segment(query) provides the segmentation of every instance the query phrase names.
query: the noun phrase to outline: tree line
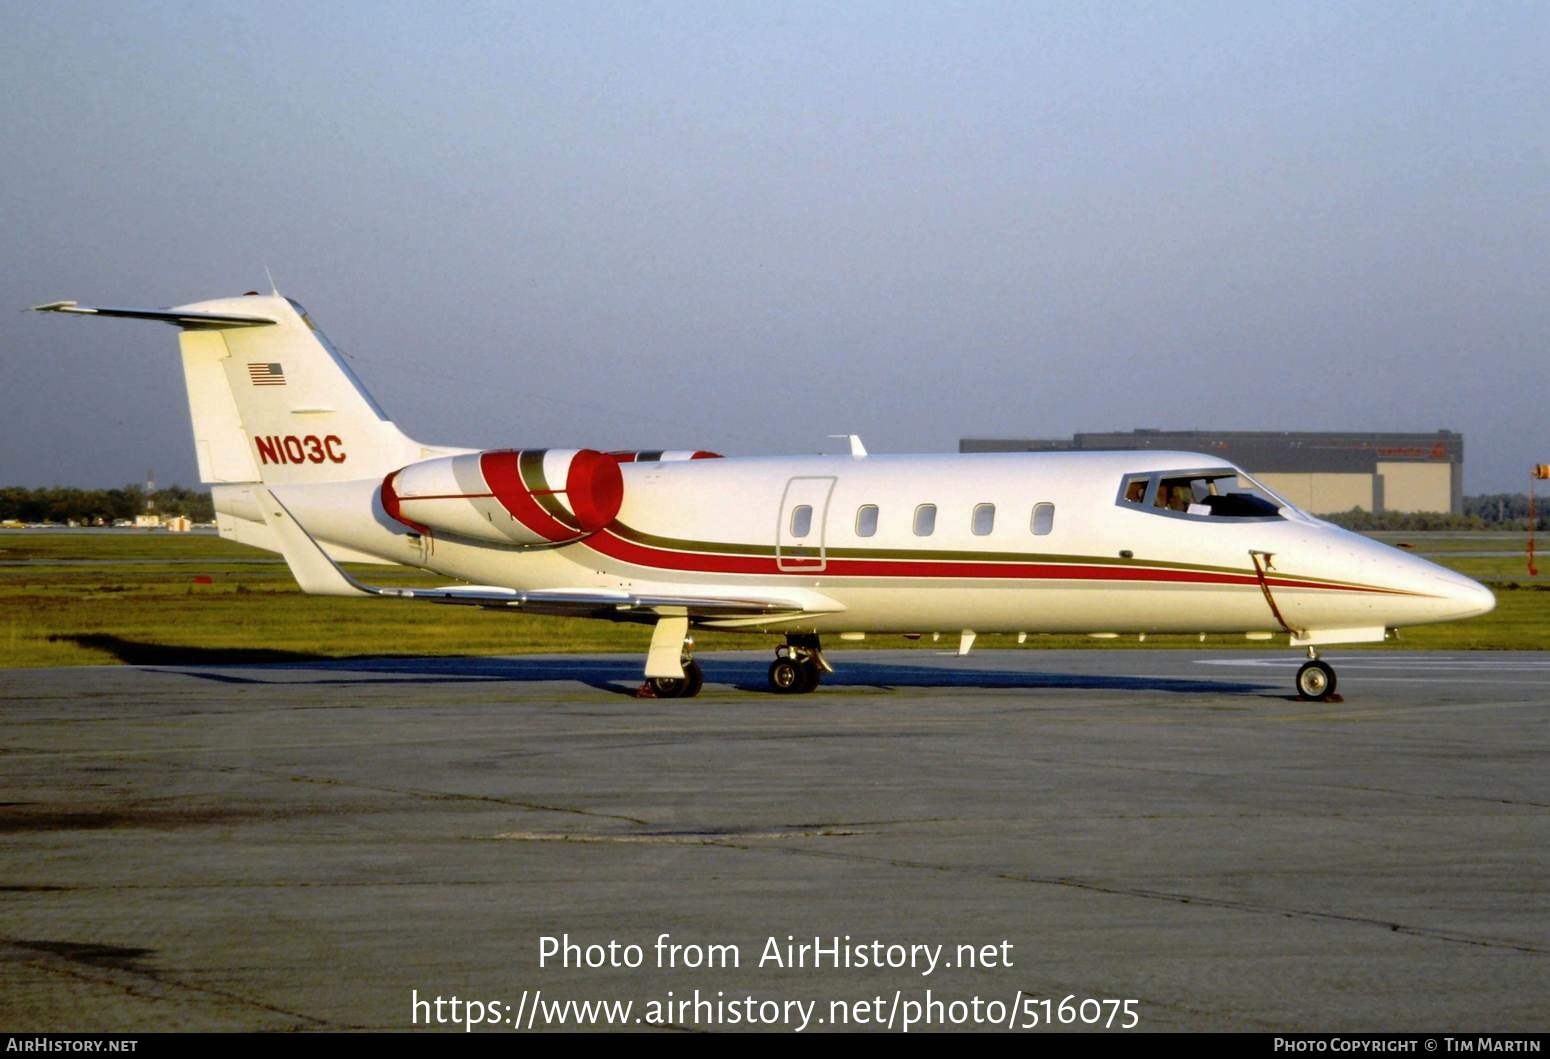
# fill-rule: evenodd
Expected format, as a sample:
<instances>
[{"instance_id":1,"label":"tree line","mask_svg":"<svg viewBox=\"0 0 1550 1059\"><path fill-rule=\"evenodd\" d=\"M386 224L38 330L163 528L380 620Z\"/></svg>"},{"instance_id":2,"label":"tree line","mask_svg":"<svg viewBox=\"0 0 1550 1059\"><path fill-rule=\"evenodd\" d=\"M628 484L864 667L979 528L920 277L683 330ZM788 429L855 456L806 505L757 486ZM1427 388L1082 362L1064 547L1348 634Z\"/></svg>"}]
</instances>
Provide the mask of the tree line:
<instances>
[{"instance_id":1,"label":"tree line","mask_svg":"<svg viewBox=\"0 0 1550 1059\"><path fill-rule=\"evenodd\" d=\"M0 487L0 521L39 523L111 524L115 520L132 519L147 512L147 494L143 486L134 484L114 489L83 489L62 487L30 488L15 486ZM215 519L213 503L209 493L174 485L158 488L154 496L154 512L164 518L183 515L195 522L209 522Z\"/></svg>"},{"instance_id":2,"label":"tree line","mask_svg":"<svg viewBox=\"0 0 1550 1059\"><path fill-rule=\"evenodd\" d=\"M1443 530L1477 530L1481 529L1526 531L1529 527L1529 496L1525 493L1510 494L1488 494L1464 497L1462 514L1426 512L1410 513L1391 512L1376 514L1357 508L1341 513L1321 515L1324 519L1351 530L1385 530L1408 531ZM1550 496L1535 497L1535 523L1538 530L1550 530Z\"/></svg>"}]
</instances>

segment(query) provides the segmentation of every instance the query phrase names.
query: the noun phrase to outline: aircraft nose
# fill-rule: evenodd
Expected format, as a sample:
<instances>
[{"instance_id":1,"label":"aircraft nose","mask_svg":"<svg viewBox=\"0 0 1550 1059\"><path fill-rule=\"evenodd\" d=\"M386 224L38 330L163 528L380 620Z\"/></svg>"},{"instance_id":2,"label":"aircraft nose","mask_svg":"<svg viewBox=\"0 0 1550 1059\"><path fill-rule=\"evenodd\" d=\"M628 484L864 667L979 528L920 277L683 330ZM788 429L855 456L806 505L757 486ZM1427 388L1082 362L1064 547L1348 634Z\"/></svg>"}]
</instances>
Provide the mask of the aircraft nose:
<instances>
[{"instance_id":1,"label":"aircraft nose","mask_svg":"<svg viewBox=\"0 0 1550 1059\"><path fill-rule=\"evenodd\" d=\"M1442 596L1447 602L1449 612L1446 620L1464 619L1485 614L1493 610L1496 604L1495 596L1487 587L1464 575L1448 571L1433 576L1440 586Z\"/></svg>"}]
</instances>

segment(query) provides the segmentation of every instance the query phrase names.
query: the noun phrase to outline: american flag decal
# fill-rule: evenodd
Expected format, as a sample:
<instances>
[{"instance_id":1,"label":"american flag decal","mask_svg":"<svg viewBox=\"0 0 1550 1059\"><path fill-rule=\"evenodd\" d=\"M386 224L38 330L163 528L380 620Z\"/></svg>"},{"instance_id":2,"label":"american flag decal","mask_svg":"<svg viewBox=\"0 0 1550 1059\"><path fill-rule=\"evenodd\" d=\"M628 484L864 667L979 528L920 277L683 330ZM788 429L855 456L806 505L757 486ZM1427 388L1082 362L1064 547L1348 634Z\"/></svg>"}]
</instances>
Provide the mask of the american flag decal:
<instances>
[{"instance_id":1,"label":"american flag decal","mask_svg":"<svg viewBox=\"0 0 1550 1059\"><path fill-rule=\"evenodd\" d=\"M284 386L286 382L281 363L249 363L247 366L251 384L255 386Z\"/></svg>"}]
</instances>

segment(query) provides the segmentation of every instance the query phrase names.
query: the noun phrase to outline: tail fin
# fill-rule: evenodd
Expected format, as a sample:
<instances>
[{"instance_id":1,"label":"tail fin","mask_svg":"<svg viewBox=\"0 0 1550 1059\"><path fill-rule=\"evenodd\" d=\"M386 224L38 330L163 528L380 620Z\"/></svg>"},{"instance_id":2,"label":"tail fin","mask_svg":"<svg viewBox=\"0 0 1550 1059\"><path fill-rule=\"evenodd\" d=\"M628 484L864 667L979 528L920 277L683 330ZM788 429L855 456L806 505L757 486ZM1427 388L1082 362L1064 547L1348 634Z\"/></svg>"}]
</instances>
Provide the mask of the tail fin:
<instances>
[{"instance_id":1,"label":"tail fin","mask_svg":"<svg viewBox=\"0 0 1550 1059\"><path fill-rule=\"evenodd\" d=\"M85 308L69 301L36 307L43 311L156 320L182 327L179 339L201 479L207 483L273 483L325 482L378 477L438 451L421 446L401 432L360 383L342 357L297 303L284 297L253 295L202 302L168 309Z\"/></svg>"}]
</instances>

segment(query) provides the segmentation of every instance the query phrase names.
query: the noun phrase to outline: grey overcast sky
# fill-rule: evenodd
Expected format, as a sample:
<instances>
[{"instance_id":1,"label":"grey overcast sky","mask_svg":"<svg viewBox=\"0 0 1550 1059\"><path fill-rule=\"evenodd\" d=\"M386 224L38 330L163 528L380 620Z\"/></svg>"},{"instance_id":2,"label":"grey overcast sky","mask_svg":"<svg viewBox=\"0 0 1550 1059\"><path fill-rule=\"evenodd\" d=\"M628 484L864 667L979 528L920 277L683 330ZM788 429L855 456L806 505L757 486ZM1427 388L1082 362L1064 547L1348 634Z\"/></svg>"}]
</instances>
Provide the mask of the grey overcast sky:
<instances>
[{"instance_id":1,"label":"grey overcast sky","mask_svg":"<svg viewBox=\"0 0 1550 1059\"><path fill-rule=\"evenodd\" d=\"M836 451L825 435L857 431L874 451L953 451L961 435L1051 436L1130 427L1462 431L1468 493L1523 490L1531 463L1550 460L1546 408L1550 291L1550 3L1523 3L442 3L84 3L0 0L0 308L0 484L109 486L144 479L193 484L196 474L173 329L149 323L71 320L15 311L51 299L158 307L267 287L264 267L354 359L358 373L404 429L426 441L477 446L703 447L731 454Z\"/></svg>"}]
</instances>

